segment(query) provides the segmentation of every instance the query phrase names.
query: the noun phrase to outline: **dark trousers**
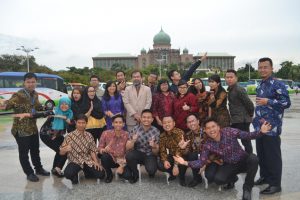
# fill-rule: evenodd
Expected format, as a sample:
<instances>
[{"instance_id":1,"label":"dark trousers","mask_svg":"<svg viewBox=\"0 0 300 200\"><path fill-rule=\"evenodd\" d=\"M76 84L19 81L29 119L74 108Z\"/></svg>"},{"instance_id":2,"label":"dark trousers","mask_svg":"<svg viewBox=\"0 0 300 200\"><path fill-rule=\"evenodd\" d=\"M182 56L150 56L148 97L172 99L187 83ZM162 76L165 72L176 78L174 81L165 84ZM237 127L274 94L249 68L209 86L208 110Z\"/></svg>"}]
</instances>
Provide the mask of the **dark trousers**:
<instances>
[{"instance_id":1,"label":"dark trousers","mask_svg":"<svg viewBox=\"0 0 300 200\"><path fill-rule=\"evenodd\" d=\"M102 127L104 128L100 128L88 129L86 131L92 134L93 137L96 144L97 144L97 140L99 141L103 131L106 130L106 126Z\"/></svg>"},{"instance_id":2,"label":"dark trousers","mask_svg":"<svg viewBox=\"0 0 300 200\"><path fill-rule=\"evenodd\" d=\"M254 184L254 180L258 167L258 159L256 155L252 154L251 154L239 162L235 164L231 164L225 163L222 165L217 165L216 163L212 163L208 165L205 171L205 175L209 182L214 182L218 185L221 185L226 184L230 182L233 182L237 174L242 173L246 173L245 183L244 181L243 189L251 190Z\"/></svg>"},{"instance_id":3,"label":"dark trousers","mask_svg":"<svg viewBox=\"0 0 300 200\"><path fill-rule=\"evenodd\" d=\"M230 126L233 128L236 128L240 130L250 132L250 123L234 123ZM252 143L251 145L251 140L243 139L241 139L241 141L245 149L245 150L248 154L252 154L253 152Z\"/></svg>"},{"instance_id":4,"label":"dark trousers","mask_svg":"<svg viewBox=\"0 0 300 200\"><path fill-rule=\"evenodd\" d=\"M17 132L17 134L15 137L17 144L18 144L19 158L22 168L24 172L27 176L33 173L35 173L34 172L29 161L29 158L28 153L30 153L30 155L32 163L33 164L35 169L38 170L42 168L39 152L39 136L38 134L34 134L30 136L23 137L19 137Z\"/></svg>"},{"instance_id":5,"label":"dark trousers","mask_svg":"<svg viewBox=\"0 0 300 200\"><path fill-rule=\"evenodd\" d=\"M198 159L198 153L196 152L192 152L182 157L187 161L193 161ZM178 165L179 169L179 178L183 180L185 179L185 175L187 168L187 166L182 165ZM199 171L201 169L197 168L197 169L192 168L193 178L193 179L197 181L201 181L202 179L201 174L200 176Z\"/></svg>"},{"instance_id":6,"label":"dark trousers","mask_svg":"<svg viewBox=\"0 0 300 200\"><path fill-rule=\"evenodd\" d=\"M64 171L64 174L67 179L74 180L74 177L77 177L80 170L83 170L84 173L86 178L104 179L105 174L104 170L98 170L93 167L90 167L84 163L83 168L81 168L81 166L72 162L70 162L66 167Z\"/></svg>"},{"instance_id":7,"label":"dark trousers","mask_svg":"<svg viewBox=\"0 0 300 200\"><path fill-rule=\"evenodd\" d=\"M281 186L282 168L281 146L281 141L280 136L272 136L264 135L256 139L256 146L257 154L259 159L260 173L260 177L266 178L266 182L272 186Z\"/></svg>"},{"instance_id":8,"label":"dark trousers","mask_svg":"<svg viewBox=\"0 0 300 200\"><path fill-rule=\"evenodd\" d=\"M59 153L60 149L59 148L63 142L64 141L64 137L62 135L58 135L55 139L51 139L51 136L44 134L46 135L41 134L40 136L42 141L50 148L54 151L56 152L53 162L53 166L52 169L56 167L62 169L67 159L67 156L61 156Z\"/></svg>"},{"instance_id":9,"label":"dark trousers","mask_svg":"<svg viewBox=\"0 0 300 200\"><path fill-rule=\"evenodd\" d=\"M146 170L149 175L153 175L156 173L157 169L157 156L153 155L147 155L144 153L140 151L136 150L134 150L127 152L126 157L126 159L127 165L131 171L134 177L138 175L137 164L141 164L144 165Z\"/></svg>"},{"instance_id":10,"label":"dark trousers","mask_svg":"<svg viewBox=\"0 0 300 200\"><path fill-rule=\"evenodd\" d=\"M173 156L169 154L167 158L167 162L168 160L171 166L169 169L164 168L164 161L160 160L158 163L158 169L163 172L167 172L172 176L173 176L172 169L173 171L174 164L174 160ZM178 169L180 170L180 168ZM178 172L180 173L180 171Z\"/></svg>"},{"instance_id":11,"label":"dark trousers","mask_svg":"<svg viewBox=\"0 0 300 200\"><path fill-rule=\"evenodd\" d=\"M103 153L101 156L101 161L102 165L106 172L107 176L112 176L112 172L111 168L115 168L119 167L119 164L115 163L111 155L106 153ZM131 178L131 174L130 169L126 166L125 165L123 174L121 174L122 178L127 179L127 180Z\"/></svg>"}]
</instances>

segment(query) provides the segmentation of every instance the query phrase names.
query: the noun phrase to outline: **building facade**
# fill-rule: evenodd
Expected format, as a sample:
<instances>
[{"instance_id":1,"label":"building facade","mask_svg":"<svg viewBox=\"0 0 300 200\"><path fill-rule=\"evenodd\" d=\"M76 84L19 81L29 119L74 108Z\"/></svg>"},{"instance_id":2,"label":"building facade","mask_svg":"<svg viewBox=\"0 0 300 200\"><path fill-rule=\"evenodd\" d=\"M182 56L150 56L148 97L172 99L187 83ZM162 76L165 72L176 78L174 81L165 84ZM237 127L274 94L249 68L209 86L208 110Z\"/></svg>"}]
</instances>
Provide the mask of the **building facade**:
<instances>
[{"instance_id":1,"label":"building facade","mask_svg":"<svg viewBox=\"0 0 300 200\"><path fill-rule=\"evenodd\" d=\"M138 68L138 69L146 67L150 65L158 65L156 66L175 64L180 67L193 62L203 56L203 53L198 53L197 55L189 54L188 48L183 49L182 54L180 49L171 49L171 40L170 36L161 29L159 33L154 36L153 41L153 48L148 50L148 52L143 48L140 52L140 54L136 56L128 54L100 54L92 58L93 60L93 67L101 68L106 69L111 69L115 65L120 65L124 66L128 68ZM227 69L234 68L234 60L235 56L230 55L226 53L211 53L209 52L207 56L208 57L207 61L202 63L197 71L201 70L205 71L216 70L226 71Z\"/></svg>"}]
</instances>

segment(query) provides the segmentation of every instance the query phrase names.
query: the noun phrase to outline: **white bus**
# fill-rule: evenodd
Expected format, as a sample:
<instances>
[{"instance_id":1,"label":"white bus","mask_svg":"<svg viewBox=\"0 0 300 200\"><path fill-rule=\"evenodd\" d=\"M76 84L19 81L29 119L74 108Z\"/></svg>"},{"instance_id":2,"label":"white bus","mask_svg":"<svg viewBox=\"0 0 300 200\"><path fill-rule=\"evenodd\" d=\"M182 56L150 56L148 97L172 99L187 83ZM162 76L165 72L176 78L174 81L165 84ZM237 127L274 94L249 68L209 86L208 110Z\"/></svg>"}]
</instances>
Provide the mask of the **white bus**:
<instances>
[{"instance_id":1,"label":"white bus","mask_svg":"<svg viewBox=\"0 0 300 200\"><path fill-rule=\"evenodd\" d=\"M64 96L68 96L67 93L63 78L59 76L50 74L40 73L35 73L37 76L37 86L36 90L39 95L39 100L41 103L49 108L57 105L59 99ZM23 78L26 73L24 72L0 72L0 99L8 99L15 93L23 87Z\"/></svg>"}]
</instances>

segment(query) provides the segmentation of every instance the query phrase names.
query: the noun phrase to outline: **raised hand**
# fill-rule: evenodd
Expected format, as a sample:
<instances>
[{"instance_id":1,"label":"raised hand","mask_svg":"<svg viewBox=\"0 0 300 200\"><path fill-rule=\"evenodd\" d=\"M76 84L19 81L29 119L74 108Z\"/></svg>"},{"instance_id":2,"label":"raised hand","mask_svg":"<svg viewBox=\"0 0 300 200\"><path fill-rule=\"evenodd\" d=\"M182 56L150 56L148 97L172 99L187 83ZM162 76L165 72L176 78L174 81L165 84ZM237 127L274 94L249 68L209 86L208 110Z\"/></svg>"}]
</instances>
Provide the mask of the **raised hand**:
<instances>
[{"instance_id":1,"label":"raised hand","mask_svg":"<svg viewBox=\"0 0 300 200\"><path fill-rule=\"evenodd\" d=\"M182 107L183 110L185 111L190 110L190 106L187 105L185 101L184 104Z\"/></svg>"},{"instance_id":2,"label":"raised hand","mask_svg":"<svg viewBox=\"0 0 300 200\"><path fill-rule=\"evenodd\" d=\"M190 141L190 140L185 141L184 138L183 134L181 140L178 144L178 145L181 149L185 149Z\"/></svg>"},{"instance_id":3,"label":"raised hand","mask_svg":"<svg viewBox=\"0 0 300 200\"><path fill-rule=\"evenodd\" d=\"M266 121L262 124L260 131L265 134L265 133L269 132L272 128L272 125Z\"/></svg>"},{"instance_id":4,"label":"raised hand","mask_svg":"<svg viewBox=\"0 0 300 200\"><path fill-rule=\"evenodd\" d=\"M93 101L90 102L90 107L89 111L92 111L93 109Z\"/></svg>"},{"instance_id":5,"label":"raised hand","mask_svg":"<svg viewBox=\"0 0 300 200\"><path fill-rule=\"evenodd\" d=\"M26 117L31 117L31 114L29 113L20 113L18 114L14 114L13 116L17 118L19 118L19 120L21 120Z\"/></svg>"},{"instance_id":6,"label":"raised hand","mask_svg":"<svg viewBox=\"0 0 300 200\"><path fill-rule=\"evenodd\" d=\"M204 52L206 53L202 56L200 60L201 60L201 62L205 61L207 58L207 52Z\"/></svg>"}]
</instances>

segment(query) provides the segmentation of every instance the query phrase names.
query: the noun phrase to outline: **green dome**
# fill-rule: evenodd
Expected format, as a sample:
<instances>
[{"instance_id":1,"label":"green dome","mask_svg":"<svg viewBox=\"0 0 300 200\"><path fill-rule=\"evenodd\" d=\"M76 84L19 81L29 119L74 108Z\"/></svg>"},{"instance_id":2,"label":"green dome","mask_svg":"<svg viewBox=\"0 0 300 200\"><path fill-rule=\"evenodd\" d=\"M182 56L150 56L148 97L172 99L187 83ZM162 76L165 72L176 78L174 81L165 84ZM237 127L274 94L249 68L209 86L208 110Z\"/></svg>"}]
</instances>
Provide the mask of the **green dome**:
<instances>
[{"instance_id":1,"label":"green dome","mask_svg":"<svg viewBox=\"0 0 300 200\"><path fill-rule=\"evenodd\" d=\"M156 45L170 45L171 39L169 35L164 32L162 28L161 28L160 32L154 36L153 41L155 46Z\"/></svg>"},{"instance_id":2,"label":"green dome","mask_svg":"<svg viewBox=\"0 0 300 200\"><path fill-rule=\"evenodd\" d=\"M188 49L186 48L184 48L183 51L184 54L188 54Z\"/></svg>"},{"instance_id":3,"label":"green dome","mask_svg":"<svg viewBox=\"0 0 300 200\"><path fill-rule=\"evenodd\" d=\"M146 54L146 50L144 48L142 49L141 50L141 54Z\"/></svg>"}]
</instances>

